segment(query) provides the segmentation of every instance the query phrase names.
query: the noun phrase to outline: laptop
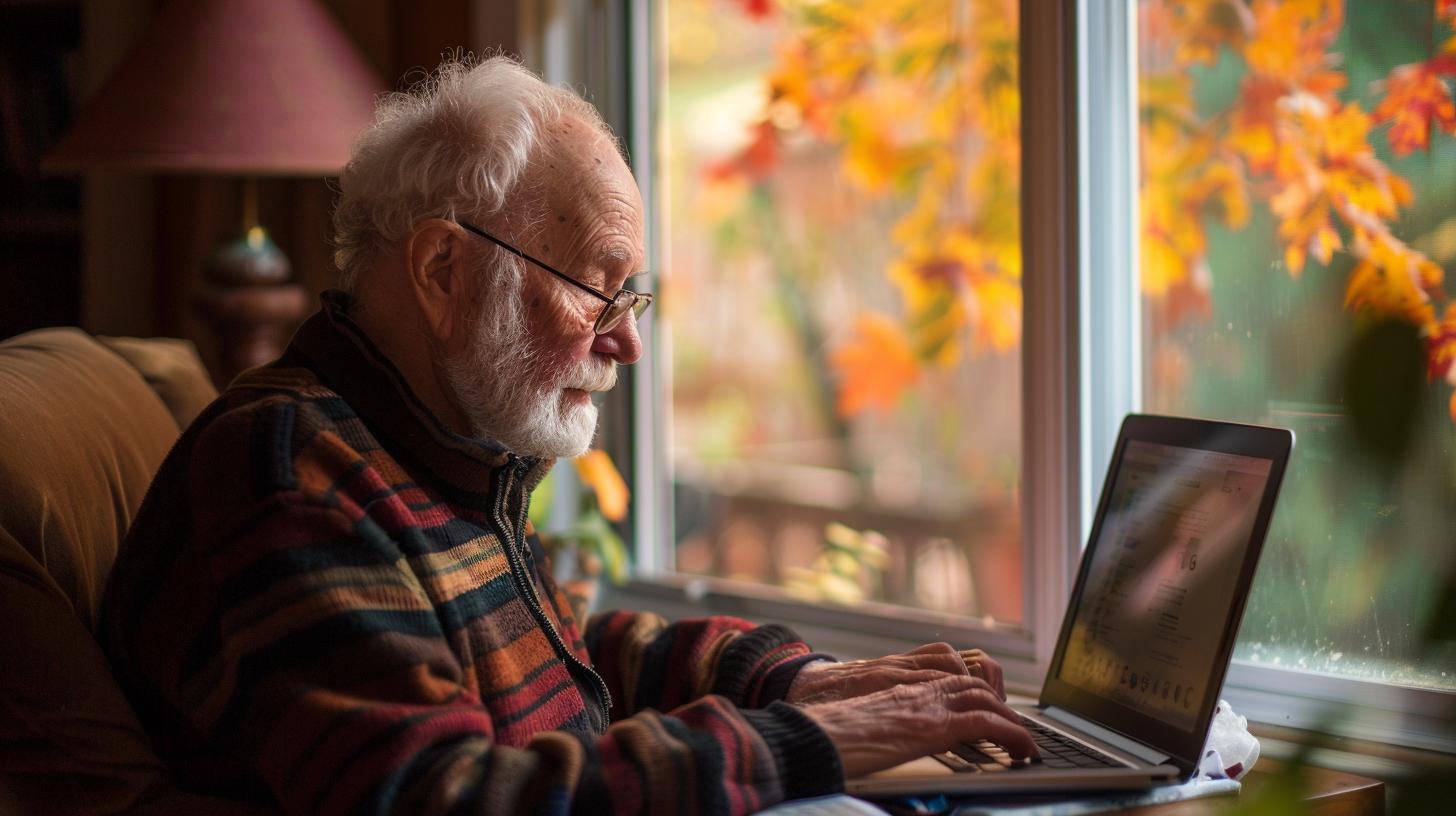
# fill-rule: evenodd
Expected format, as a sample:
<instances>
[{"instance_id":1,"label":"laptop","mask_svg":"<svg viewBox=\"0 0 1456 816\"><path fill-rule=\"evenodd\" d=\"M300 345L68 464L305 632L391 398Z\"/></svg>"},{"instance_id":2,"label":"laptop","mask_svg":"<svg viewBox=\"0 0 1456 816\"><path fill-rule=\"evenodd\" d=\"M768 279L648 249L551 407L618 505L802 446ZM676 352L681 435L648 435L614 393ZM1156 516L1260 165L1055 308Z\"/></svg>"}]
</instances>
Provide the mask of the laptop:
<instances>
[{"instance_id":1,"label":"laptop","mask_svg":"<svg viewBox=\"0 0 1456 816\"><path fill-rule=\"evenodd\" d=\"M932 793L1043 793L1062 790L1128 790L1186 781L1197 768L1294 439L1289 430L1176 417L1131 415L1122 424L1086 548L1038 703L1013 706L1039 746L1040 760L1018 763L989 741L964 745L845 783L848 793L869 797Z\"/></svg>"}]
</instances>

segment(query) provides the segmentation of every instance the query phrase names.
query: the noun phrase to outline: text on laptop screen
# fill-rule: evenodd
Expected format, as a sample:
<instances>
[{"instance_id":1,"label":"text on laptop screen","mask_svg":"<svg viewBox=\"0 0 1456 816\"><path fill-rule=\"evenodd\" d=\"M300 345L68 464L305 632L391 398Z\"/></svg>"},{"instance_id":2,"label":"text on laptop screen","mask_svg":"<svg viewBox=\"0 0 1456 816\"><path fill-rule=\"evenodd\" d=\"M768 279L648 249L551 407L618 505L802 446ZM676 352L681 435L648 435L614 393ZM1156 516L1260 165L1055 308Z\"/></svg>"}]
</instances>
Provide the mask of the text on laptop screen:
<instances>
[{"instance_id":1,"label":"text on laptop screen","mask_svg":"<svg viewBox=\"0 0 1456 816\"><path fill-rule=\"evenodd\" d=\"M1064 682L1162 720L1182 730L1193 730L1204 699L1223 631L1272 464L1268 459L1130 440L1123 454L1083 586L1058 676Z\"/></svg>"}]
</instances>

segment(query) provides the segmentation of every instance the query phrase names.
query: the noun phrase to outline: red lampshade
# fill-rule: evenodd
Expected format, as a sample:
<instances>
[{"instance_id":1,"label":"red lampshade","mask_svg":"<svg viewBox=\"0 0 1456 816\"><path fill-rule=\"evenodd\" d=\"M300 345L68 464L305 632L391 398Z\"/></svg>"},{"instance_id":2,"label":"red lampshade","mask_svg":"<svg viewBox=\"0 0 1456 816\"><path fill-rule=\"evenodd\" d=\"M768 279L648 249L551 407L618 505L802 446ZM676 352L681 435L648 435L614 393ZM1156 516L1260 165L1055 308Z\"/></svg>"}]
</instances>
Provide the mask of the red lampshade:
<instances>
[{"instance_id":1,"label":"red lampshade","mask_svg":"<svg viewBox=\"0 0 1456 816\"><path fill-rule=\"evenodd\" d=\"M346 164L352 139L372 119L373 99L383 86L330 15L313 0L174 0L165 7L138 45L93 98L43 164L48 170L114 169L240 175L335 175Z\"/></svg>"}]
</instances>

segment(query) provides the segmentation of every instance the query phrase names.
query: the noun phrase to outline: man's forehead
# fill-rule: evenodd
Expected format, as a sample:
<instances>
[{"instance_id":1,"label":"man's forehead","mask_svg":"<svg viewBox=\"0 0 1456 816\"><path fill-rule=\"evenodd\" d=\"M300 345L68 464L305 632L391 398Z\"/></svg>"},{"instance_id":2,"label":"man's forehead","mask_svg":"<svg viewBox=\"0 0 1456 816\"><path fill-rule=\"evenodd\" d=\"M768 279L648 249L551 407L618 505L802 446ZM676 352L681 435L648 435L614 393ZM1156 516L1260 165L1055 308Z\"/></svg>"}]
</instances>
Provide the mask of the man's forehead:
<instances>
[{"instance_id":1,"label":"man's forehead","mask_svg":"<svg viewBox=\"0 0 1456 816\"><path fill-rule=\"evenodd\" d=\"M644 230L641 198L634 179L619 159L610 153L605 155L588 153L571 157L557 156L548 159L543 169L547 177L544 201L547 219L560 229L583 233L581 238L590 242L584 249L597 260L606 263L621 263L633 261L641 255ZM608 159L615 161L615 166L607 166Z\"/></svg>"}]
</instances>

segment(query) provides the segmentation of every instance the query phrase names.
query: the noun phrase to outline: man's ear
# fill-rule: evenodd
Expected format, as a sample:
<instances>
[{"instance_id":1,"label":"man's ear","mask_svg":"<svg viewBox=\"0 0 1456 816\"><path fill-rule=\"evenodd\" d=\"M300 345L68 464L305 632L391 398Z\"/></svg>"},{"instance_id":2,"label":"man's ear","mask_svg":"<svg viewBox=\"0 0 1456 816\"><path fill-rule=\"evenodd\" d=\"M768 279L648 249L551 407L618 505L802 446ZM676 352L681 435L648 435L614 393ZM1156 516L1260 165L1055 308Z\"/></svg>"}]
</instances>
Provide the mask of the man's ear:
<instances>
[{"instance_id":1,"label":"man's ear","mask_svg":"<svg viewBox=\"0 0 1456 816\"><path fill-rule=\"evenodd\" d=\"M470 273L471 263L469 246L463 229L453 222L443 219L428 219L416 223L406 238L404 249L410 287L426 325L437 342L449 347L460 341L465 335L465 322L474 293Z\"/></svg>"}]
</instances>

